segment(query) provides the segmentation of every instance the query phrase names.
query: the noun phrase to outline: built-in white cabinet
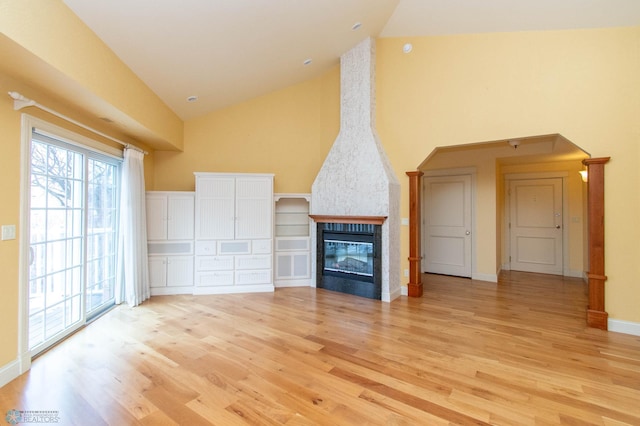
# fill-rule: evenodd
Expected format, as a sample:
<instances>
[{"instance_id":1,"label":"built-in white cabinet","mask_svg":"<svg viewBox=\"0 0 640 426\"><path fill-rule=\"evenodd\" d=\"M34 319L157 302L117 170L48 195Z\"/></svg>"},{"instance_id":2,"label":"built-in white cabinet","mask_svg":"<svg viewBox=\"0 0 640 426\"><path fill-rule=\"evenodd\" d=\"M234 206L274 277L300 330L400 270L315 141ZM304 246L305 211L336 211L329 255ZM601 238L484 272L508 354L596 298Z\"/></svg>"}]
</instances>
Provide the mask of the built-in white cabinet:
<instances>
[{"instance_id":1,"label":"built-in white cabinet","mask_svg":"<svg viewBox=\"0 0 640 426\"><path fill-rule=\"evenodd\" d=\"M311 263L310 231L311 221L309 217L309 210L310 194L279 193L274 195L275 205L275 287L307 286L311 284Z\"/></svg>"},{"instance_id":2,"label":"built-in white cabinet","mask_svg":"<svg viewBox=\"0 0 640 426\"><path fill-rule=\"evenodd\" d=\"M194 294L206 294L269 291L274 290L273 279L273 174L264 174L195 173L196 179L195 204L195 281Z\"/></svg>"},{"instance_id":3,"label":"built-in white cabinet","mask_svg":"<svg viewBox=\"0 0 640 426\"><path fill-rule=\"evenodd\" d=\"M194 285L194 243L195 209L195 193L184 191L150 191L146 193L147 232L149 276L151 295L184 294L192 294Z\"/></svg>"}]
</instances>

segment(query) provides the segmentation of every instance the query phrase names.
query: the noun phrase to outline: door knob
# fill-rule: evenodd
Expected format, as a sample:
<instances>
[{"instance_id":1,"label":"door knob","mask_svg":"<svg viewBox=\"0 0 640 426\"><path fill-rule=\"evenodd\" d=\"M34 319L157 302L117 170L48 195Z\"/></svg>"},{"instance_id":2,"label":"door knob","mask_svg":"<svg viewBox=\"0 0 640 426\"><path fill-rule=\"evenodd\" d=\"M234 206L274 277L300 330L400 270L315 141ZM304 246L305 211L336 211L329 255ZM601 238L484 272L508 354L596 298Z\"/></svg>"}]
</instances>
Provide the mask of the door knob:
<instances>
[{"instance_id":1,"label":"door knob","mask_svg":"<svg viewBox=\"0 0 640 426\"><path fill-rule=\"evenodd\" d=\"M466 231L465 234L466 235L470 235L471 232L470 231Z\"/></svg>"},{"instance_id":2,"label":"door knob","mask_svg":"<svg viewBox=\"0 0 640 426\"><path fill-rule=\"evenodd\" d=\"M560 229L560 225L556 225L556 229Z\"/></svg>"}]
</instances>

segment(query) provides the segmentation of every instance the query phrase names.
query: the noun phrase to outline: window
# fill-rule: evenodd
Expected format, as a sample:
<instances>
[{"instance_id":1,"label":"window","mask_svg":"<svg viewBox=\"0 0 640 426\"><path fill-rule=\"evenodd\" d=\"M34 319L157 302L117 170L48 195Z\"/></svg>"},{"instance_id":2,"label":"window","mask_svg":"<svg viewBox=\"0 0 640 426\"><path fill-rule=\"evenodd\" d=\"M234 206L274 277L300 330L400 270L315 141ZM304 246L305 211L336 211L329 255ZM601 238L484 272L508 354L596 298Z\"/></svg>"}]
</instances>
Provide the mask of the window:
<instances>
[{"instance_id":1,"label":"window","mask_svg":"<svg viewBox=\"0 0 640 426\"><path fill-rule=\"evenodd\" d=\"M120 164L121 160L42 130L33 128L29 148L29 215L28 238L29 247L28 272L28 349L33 356L83 325L86 321L114 305L115 283Z\"/></svg>"}]
</instances>

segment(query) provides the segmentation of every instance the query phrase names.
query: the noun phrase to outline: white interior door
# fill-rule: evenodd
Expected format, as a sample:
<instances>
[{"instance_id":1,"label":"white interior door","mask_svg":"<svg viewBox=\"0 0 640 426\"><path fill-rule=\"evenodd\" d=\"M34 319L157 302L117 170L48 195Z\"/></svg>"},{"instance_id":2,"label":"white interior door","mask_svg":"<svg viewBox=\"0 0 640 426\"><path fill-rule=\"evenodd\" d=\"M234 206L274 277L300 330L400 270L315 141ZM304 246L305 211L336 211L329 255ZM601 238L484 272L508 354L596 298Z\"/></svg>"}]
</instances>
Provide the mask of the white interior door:
<instances>
[{"instance_id":1,"label":"white interior door","mask_svg":"<svg viewBox=\"0 0 640 426\"><path fill-rule=\"evenodd\" d=\"M428 176L423 179L423 198L424 202L423 233L423 268L425 272L467 277L471 277L472 273L471 250L472 245L471 196L471 175L458 175L456 176Z\"/></svg>"},{"instance_id":2,"label":"white interior door","mask_svg":"<svg viewBox=\"0 0 640 426\"><path fill-rule=\"evenodd\" d=\"M509 191L510 199L510 267L513 270L563 275L563 205L562 178L546 178L544 179L514 180L510 181Z\"/></svg>"}]
</instances>

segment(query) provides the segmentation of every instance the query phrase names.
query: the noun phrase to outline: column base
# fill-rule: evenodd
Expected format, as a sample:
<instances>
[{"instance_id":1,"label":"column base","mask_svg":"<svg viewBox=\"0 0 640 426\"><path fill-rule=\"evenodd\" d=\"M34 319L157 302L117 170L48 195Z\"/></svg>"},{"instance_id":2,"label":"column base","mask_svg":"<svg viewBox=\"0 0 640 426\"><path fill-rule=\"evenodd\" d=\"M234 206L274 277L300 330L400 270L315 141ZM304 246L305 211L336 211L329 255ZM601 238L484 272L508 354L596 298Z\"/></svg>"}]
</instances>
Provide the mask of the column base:
<instances>
[{"instance_id":1,"label":"column base","mask_svg":"<svg viewBox=\"0 0 640 426\"><path fill-rule=\"evenodd\" d=\"M603 311L599 311L587 309L587 324L589 327L596 328L604 330L608 330L608 313Z\"/></svg>"},{"instance_id":2,"label":"column base","mask_svg":"<svg viewBox=\"0 0 640 426\"><path fill-rule=\"evenodd\" d=\"M408 296L411 297L421 297L423 294L423 284L421 283L415 283L417 284L411 283L407 283L408 289Z\"/></svg>"}]
</instances>

